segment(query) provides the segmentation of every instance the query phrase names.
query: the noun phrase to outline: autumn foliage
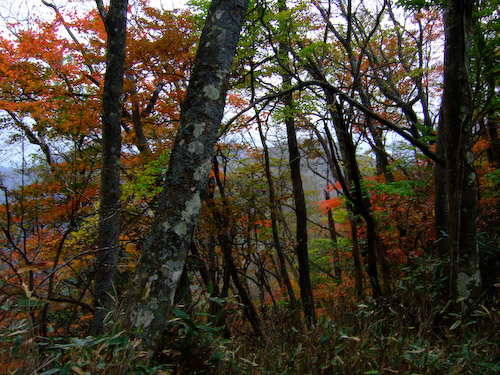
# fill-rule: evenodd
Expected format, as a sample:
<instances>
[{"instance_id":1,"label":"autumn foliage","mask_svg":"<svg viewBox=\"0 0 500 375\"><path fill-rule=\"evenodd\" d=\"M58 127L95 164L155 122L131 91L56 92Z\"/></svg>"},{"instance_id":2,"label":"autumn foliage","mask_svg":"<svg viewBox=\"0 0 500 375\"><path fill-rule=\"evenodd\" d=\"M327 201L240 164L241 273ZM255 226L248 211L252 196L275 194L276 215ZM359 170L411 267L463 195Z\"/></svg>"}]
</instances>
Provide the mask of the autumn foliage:
<instances>
[{"instance_id":1,"label":"autumn foliage","mask_svg":"<svg viewBox=\"0 0 500 375\"><path fill-rule=\"evenodd\" d=\"M474 41L474 114L473 155L479 190L478 245L485 292L476 306L453 311L447 298L449 256L436 250L442 235L436 231L435 163L424 152L436 153L443 65L439 52L444 41L441 11L430 7L413 11L388 3L374 10L362 2L355 16L344 2L293 2L287 11L279 11L276 2L252 2L233 71L223 123L199 220L176 297L164 350L155 362L146 363L138 341L120 327L121 304L154 219L196 51L206 1L191 1L191 10L164 11L139 0L130 4L125 79L122 109L121 212L120 257L117 282L112 294L117 306L106 317L107 332L100 337L89 336L94 308L93 284L96 256L100 251L98 233L101 109L107 35L99 11L50 9L51 17L31 20L31 28L19 24L0 35L0 129L7 139L5 148L28 143L36 152L21 154L13 185L2 175L0 211L0 373L78 374L271 373L277 374L492 373L499 372L498 343L499 228L500 192L499 104L488 85L498 91L498 71L484 55L492 40ZM289 116L295 118L307 210L308 252L317 324L307 328L300 307L300 278L297 260L296 217L284 123ZM284 64L278 52L282 36L277 25L288 21L287 37L291 47L289 72L293 88L280 86ZM342 120L353 146L358 181L346 159L349 152L337 125ZM485 19L498 25L498 12L483 9L477 16L478 28L488 28ZM335 89L335 106L328 104L321 77ZM293 108L283 105L282 90L293 92ZM409 137L395 136L394 127ZM498 41L498 30L488 35ZM292 286L287 288L283 268Z\"/></svg>"}]
</instances>

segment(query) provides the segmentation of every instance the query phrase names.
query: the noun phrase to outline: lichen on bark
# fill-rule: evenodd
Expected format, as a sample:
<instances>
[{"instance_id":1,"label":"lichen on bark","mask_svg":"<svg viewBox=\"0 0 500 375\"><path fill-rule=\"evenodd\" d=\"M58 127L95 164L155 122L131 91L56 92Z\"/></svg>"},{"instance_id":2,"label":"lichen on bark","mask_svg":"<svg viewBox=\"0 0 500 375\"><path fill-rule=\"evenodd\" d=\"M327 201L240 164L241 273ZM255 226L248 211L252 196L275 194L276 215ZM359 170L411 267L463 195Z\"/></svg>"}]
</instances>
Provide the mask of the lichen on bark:
<instances>
[{"instance_id":1,"label":"lichen on bark","mask_svg":"<svg viewBox=\"0 0 500 375\"><path fill-rule=\"evenodd\" d=\"M179 127L171 154L170 162L151 232L146 242L124 302L124 325L142 339L142 349L152 355L161 349L161 343L178 282L181 277L192 235L198 220L202 203L202 194L207 185L215 144L223 113L229 77L241 29L249 0L214 0L211 5L202 34L187 92L182 108Z\"/></svg>"}]
</instances>

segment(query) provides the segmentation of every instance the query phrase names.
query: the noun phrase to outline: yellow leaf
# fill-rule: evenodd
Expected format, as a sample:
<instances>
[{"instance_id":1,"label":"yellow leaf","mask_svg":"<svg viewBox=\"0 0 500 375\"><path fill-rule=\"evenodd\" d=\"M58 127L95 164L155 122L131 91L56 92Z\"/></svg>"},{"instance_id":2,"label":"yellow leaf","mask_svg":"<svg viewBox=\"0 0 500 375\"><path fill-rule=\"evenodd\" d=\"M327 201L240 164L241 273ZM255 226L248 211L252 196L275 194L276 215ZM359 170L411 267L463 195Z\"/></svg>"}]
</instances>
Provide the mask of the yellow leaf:
<instances>
[{"instance_id":1,"label":"yellow leaf","mask_svg":"<svg viewBox=\"0 0 500 375\"><path fill-rule=\"evenodd\" d=\"M37 272L41 270L44 265L45 267L45 263L39 263L37 264L27 265L27 266L19 268L17 271L18 274L22 274L30 271Z\"/></svg>"},{"instance_id":2,"label":"yellow leaf","mask_svg":"<svg viewBox=\"0 0 500 375\"><path fill-rule=\"evenodd\" d=\"M151 282L148 282L145 287L142 297L142 300L146 300L149 294L151 287Z\"/></svg>"},{"instance_id":3,"label":"yellow leaf","mask_svg":"<svg viewBox=\"0 0 500 375\"><path fill-rule=\"evenodd\" d=\"M82 375L86 375L86 373L80 368L75 366L71 366L71 369L78 374Z\"/></svg>"},{"instance_id":4,"label":"yellow leaf","mask_svg":"<svg viewBox=\"0 0 500 375\"><path fill-rule=\"evenodd\" d=\"M27 285L26 285L23 281L22 286L28 299L30 299L32 296L32 291L30 291Z\"/></svg>"}]
</instances>

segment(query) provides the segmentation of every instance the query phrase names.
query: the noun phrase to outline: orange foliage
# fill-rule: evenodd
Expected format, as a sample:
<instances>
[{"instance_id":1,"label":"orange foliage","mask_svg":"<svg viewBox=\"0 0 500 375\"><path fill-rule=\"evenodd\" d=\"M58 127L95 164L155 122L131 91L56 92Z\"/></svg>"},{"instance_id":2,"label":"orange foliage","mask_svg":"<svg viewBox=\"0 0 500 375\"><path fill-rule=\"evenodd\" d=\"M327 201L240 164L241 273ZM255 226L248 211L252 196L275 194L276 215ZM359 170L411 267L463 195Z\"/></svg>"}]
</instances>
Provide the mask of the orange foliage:
<instances>
[{"instance_id":1,"label":"orange foliage","mask_svg":"<svg viewBox=\"0 0 500 375\"><path fill-rule=\"evenodd\" d=\"M324 215L329 210L334 210L338 208L343 207L344 203L342 196L339 196L326 200L312 203L319 206L318 209L322 211Z\"/></svg>"},{"instance_id":2,"label":"orange foliage","mask_svg":"<svg viewBox=\"0 0 500 375\"><path fill-rule=\"evenodd\" d=\"M88 318L70 323L64 320L78 317L69 311L83 306L82 314L88 316L93 297L90 293L93 263L97 248L97 214L99 190L101 97L104 72L106 32L100 16L95 9L88 12L65 12L48 21L33 20L35 27L18 32L10 38L0 36L0 107L6 112L1 126L39 146L37 165L25 173L23 187L6 192L0 210L1 219L6 229L1 235L2 244L0 269L6 281L2 288L10 302L16 302L29 294L48 304L33 308L33 316L40 317L37 334L47 335L47 322L55 321L54 331L89 329ZM146 163L161 159L172 143L194 56L198 33L189 12L164 12L148 6L146 0L134 4L137 8L129 16L127 55L127 80L123 104L123 167L124 191L122 213L124 225L121 240L126 256L119 269L129 273L151 224L151 203L165 167L151 166L150 176L143 177ZM138 156L136 130L139 125L142 129L152 154ZM55 303L54 299L74 301L79 304ZM71 30L76 39L69 36L65 27ZM6 317L0 324L5 325L9 321Z\"/></svg>"}]
</instances>

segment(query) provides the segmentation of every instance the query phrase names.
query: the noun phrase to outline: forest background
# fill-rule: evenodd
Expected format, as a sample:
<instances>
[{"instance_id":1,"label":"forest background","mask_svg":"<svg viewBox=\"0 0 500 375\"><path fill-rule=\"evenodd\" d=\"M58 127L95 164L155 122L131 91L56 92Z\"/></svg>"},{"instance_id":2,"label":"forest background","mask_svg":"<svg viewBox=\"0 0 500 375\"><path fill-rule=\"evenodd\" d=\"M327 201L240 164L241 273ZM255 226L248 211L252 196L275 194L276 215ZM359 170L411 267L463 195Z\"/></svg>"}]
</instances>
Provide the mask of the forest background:
<instances>
[{"instance_id":1,"label":"forest background","mask_svg":"<svg viewBox=\"0 0 500 375\"><path fill-rule=\"evenodd\" d=\"M500 185L499 100L500 18L498 1L298 1L191 0L184 10L167 10L143 0L70 4L61 7L45 0L41 5L47 14L5 19L0 44L0 109L4 150L22 149L14 183L2 176L1 233L0 372L23 374L191 374L195 373L356 374L497 374L500 368L498 291L500 258L498 217Z\"/></svg>"}]
</instances>

